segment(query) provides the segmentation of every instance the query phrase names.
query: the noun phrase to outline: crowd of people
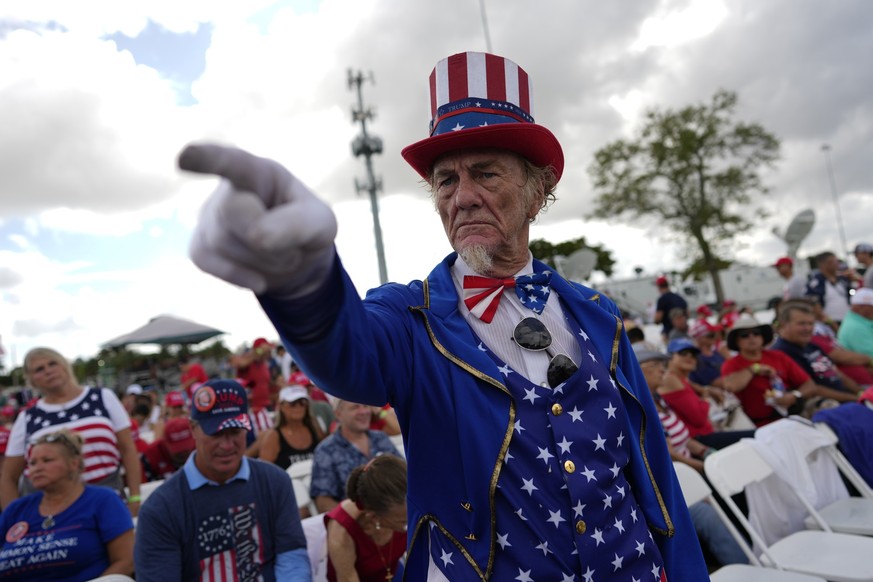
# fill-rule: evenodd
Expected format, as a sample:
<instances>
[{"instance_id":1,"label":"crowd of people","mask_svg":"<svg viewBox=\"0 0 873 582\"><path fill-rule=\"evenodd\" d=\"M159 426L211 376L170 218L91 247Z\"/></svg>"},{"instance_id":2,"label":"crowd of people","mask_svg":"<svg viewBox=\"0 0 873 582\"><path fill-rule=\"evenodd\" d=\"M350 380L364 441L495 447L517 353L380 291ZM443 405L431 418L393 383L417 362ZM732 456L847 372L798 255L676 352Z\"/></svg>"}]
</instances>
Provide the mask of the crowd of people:
<instances>
[{"instance_id":1,"label":"crowd of people","mask_svg":"<svg viewBox=\"0 0 873 582\"><path fill-rule=\"evenodd\" d=\"M320 520L327 541L327 580L535 580L645 579L698 582L714 567L746 560L706 502L687 507L672 464L681 461L700 471L707 455L788 414L831 415L870 395L873 336L873 289L845 276L832 253L822 253L801 297L787 295L772 326L726 300L718 316L703 308L691 318L686 301L661 277L655 320L663 325L658 342L629 327L611 299L561 276L529 253L529 226L554 199L565 161L556 136L532 119L531 79L516 63L495 55L467 52L443 59L430 74L431 117L428 137L403 149L402 156L427 184L453 250L423 281L384 285L360 298L333 245L337 222L330 209L280 164L228 146L190 145L179 156L180 169L223 177L222 184L205 205L191 243L191 259L206 272L253 290L282 341L259 338L230 361L233 377L211 377L195 359L181 358L179 385L163 394L135 384L116 392L79 385L68 362L53 349L33 349L24 360L25 375L39 397L15 413L0 477L4 545L0 551L0 579L84 580L118 572L146 582L182 579L311 580L312 571L303 519ZM288 472L311 463L310 496L317 515L306 518ZM789 287L793 260L776 262ZM150 481L161 483L142 504L141 486ZM402 433L403 453L390 437ZM834 424L852 426L847 415ZM873 249L859 244L859 257Z\"/></svg>"}]
</instances>

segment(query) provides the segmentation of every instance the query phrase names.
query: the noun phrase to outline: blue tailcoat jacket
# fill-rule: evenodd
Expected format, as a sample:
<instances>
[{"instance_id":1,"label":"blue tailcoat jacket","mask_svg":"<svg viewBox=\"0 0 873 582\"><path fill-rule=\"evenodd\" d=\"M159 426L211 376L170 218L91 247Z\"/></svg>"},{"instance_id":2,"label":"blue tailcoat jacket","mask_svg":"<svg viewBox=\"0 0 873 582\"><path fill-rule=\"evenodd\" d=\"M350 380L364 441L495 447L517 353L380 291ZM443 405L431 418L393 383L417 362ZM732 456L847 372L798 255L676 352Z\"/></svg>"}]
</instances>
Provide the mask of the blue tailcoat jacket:
<instances>
[{"instance_id":1,"label":"blue tailcoat jacket","mask_svg":"<svg viewBox=\"0 0 873 582\"><path fill-rule=\"evenodd\" d=\"M488 580L492 571L496 542L494 493L513 430L516 407L494 362L480 349L458 306L458 298L449 269L458 255L453 253L435 268L425 281L384 285L369 292L363 302L337 257L332 276L320 291L301 300L283 301L266 296L258 297L294 359L321 389L344 399L374 405L392 404L401 425L408 462L409 546L405 580L425 580L428 563L428 534L448 536L470 567L465 580ZM696 582L709 579L698 541L674 472L657 413L614 302L584 286L555 276L551 288L558 292L564 306L584 328L608 362L625 404L628 433L632 435L630 461L625 471L663 557L669 582Z\"/></svg>"}]
</instances>

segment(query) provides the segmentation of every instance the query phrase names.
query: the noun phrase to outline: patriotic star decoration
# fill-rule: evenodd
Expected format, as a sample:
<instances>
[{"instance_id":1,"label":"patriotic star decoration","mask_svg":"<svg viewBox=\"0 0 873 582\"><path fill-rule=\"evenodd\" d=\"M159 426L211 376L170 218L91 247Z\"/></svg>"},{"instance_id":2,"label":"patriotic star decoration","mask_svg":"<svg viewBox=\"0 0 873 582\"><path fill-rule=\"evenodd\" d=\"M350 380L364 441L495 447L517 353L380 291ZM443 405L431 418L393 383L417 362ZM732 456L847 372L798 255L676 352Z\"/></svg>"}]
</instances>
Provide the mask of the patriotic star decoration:
<instances>
[{"instance_id":1,"label":"patriotic star decoration","mask_svg":"<svg viewBox=\"0 0 873 582\"><path fill-rule=\"evenodd\" d=\"M505 550L506 547L512 547L512 544L508 540L508 534L503 534L497 533L497 543L502 547L500 548Z\"/></svg>"},{"instance_id":2,"label":"patriotic star decoration","mask_svg":"<svg viewBox=\"0 0 873 582\"><path fill-rule=\"evenodd\" d=\"M530 576L531 569L524 571L520 568L518 576L514 579L520 582L533 582L533 580Z\"/></svg>"},{"instance_id":3,"label":"patriotic star decoration","mask_svg":"<svg viewBox=\"0 0 873 582\"><path fill-rule=\"evenodd\" d=\"M584 468L585 470L581 473L586 477L587 481L585 482L589 482L596 479L595 478L594 471L586 466Z\"/></svg>"},{"instance_id":4,"label":"patriotic star decoration","mask_svg":"<svg viewBox=\"0 0 873 582\"><path fill-rule=\"evenodd\" d=\"M603 409L607 412L607 419L611 418L615 419L616 417L615 413L617 409L617 408L613 406L614 405L610 402L608 407Z\"/></svg>"},{"instance_id":5,"label":"patriotic star decoration","mask_svg":"<svg viewBox=\"0 0 873 582\"><path fill-rule=\"evenodd\" d=\"M619 471L620 473L620 468L615 462L612 467L608 470L613 473L613 478L617 478Z\"/></svg>"},{"instance_id":6,"label":"patriotic star decoration","mask_svg":"<svg viewBox=\"0 0 873 582\"><path fill-rule=\"evenodd\" d=\"M606 439L602 438L600 434L598 432L597 437L597 438L592 441L594 443L595 447L595 451L600 450L604 450L605 452L605 447Z\"/></svg>"},{"instance_id":7,"label":"patriotic star decoration","mask_svg":"<svg viewBox=\"0 0 873 582\"><path fill-rule=\"evenodd\" d=\"M605 542L603 538L603 532L598 528L596 528L591 536L595 541L596 542L596 546L594 547L598 547L601 544L605 543Z\"/></svg>"},{"instance_id":8,"label":"patriotic star decoration","mask_svg":"<svg viewBox=\"0 0 873 582\"><path fill-rule=\"evenodd\" d=\"M521 422L520 419L516 421L514 425L514 430L520 435L522 431L526 430L521 426Z\"/></svg>"},{"instance_id":9,"label":"patriotic star decoration","mask_svg":"<svg viewBox=\"0 0 873 582\"><path fill-rule=\"evenodd\" d=\"M622 431L618 436L617 439L617 447L622 447L623 443L625 437L624 436Z\"/></svg>"},{"instance_id":10,"label":"patriotic star decoration","mask_svg":"<svg viewBox=\"0 0 873 582\"><path fill-rule=\"evenodd\" d=\"M653 578L656 580L660 580L661 579L660 572L660 567L655 564L654 563L651 572L653 574Z\"/></svg>"},{"instance_id":11,"label":"patriotic star decoration","mask_svg":"<svg viewBox=\"0 0 873 582\"><path fill-rule=\"evenodd\" d=\"M635 548L638 553L638 557L645 555L645 543L637 540L636 543L636 548Z\"/></svg>"},{"instance_id":12,"label":"patriotic star decoration","mask_svg":"<svg viewBox=\"0 0 873 582\"><path fill-rule=\"evenodd\" d=\"M527 492L530 497L534 493L532 492L540 489L533 484L533 479L523 479L523 485L521 489Z\"/></svg>"},{"instance_id":13,"label":"patriotic star decoration","mask_svg":"<svg viewBox=\"0 0 873 582\"><path fill-rule=\"evenodd\" d=\"M595 571L590 568L590 566L586 567L586 571L583 575L585 580L585 582L593 582L593 575Z\"/></svg>"},{"instance_id":14,"label":"patriotic star decoration","mask_svg":"<svg viewBox=\"0 0 873 582\"><path fill-rule=\"evenodd\" d=\"M582 413L585 411L579 410L577 406L574 406L573 410L568 413L571 417L572 418L572 422L576 422L577 421L582 422L582 417L581 419Z\"/></svg>"},{"instance_id":15,"label":"patriotic star decoration","mask_svg":"<svg viewBox=\"0 0 873 582\"><path fill-rule=\"evenodd\" d=\"M504 377L508 377L511 372L512 374L512 371L510 367L506 364L497 369Z\"/></svg>"},{"instance_id":16,"label":"patriotic star decoration","mask_svg":"<svg viewBox=\"0 0 873 582\"><path fill-rule=\"evenodd\" d=\"M614 572L617 571L622 568L623 559L625 559L623 557L619 557L617 553L614 554L615 558L612 562L611 562L614 567Z\"/></svg>"},{"instance_id":17,"label":"patriotic star decoration","mask_svg":"<svg viewBox=\"0 0 873 582\"><path fill-rule=\"evenodd\" d=\"M561 515L560 510L554 511L548 510L550 515L549 519L545 520L548 522L553 523L556 529L558 528L560 523L567 521Z\"/></svg>"},{"instance_id":18,"label":"patriotic star decoration","mask_svg":"<svg viewBox=\"0 0 873 582\"><path fill-rule=\"evenodd\" d=\"M465 128L465 126L464 126L459 123L457 123L456 126L451 129L451 131L459 131Z\"/></svg>"},{"instance_id":19,"label":"patriotic star decoration","mask_svg":"<svg viewBox=\"0 0 873 582\"><path fill-rule=\"evenodd\" d=\"M529 400L531 404L534 404L535 400L541 397L536 393L536 389L532 387L529 389L525 389L525 396L522 400Z\"/></svg>"},{"instance_id":20,"label":"patriotic star decoration","mask_svg":"<svg viewBox=\"0 0 873 582\"><path fill-rule=\"evenodd\" d=\"M620 533L624 533L624 528L622 520L616 517L615 519L614 526Z\"/></svg>"},{"instance_id":21,"label":"patriotic star decoration","mask_svg":"<svg viewBox=\"0 0 873 582\"><path fill-rule=\"evenodd\" d=\"M452 560L451 557L453 553L451 552L447 553L444 549L440 549L442 554L439 560L443 561L444 567L446 567L450 564L454 565Z\"/></svg>"},{"instance_id":22,"label":"patriotic star decoration","mask_svg":"<svg viewBox=\"0 0 873 582\"><path fill-rule=\"evenodd\" d=\"M570 447L573 443L572 441L568 441L564 435L561 442L557 443L560 449L562 454L570 454Z\"/></svg>"},{"instance_id":23,"label":"patriotic star decoration","mask_svg":"<svg viewBox=\"0 0 873 582\"><path fill-rule=\"evenodd\" d=\"M586 506L586 504L582 504L581 501L577 501L577 505L573 507L574 515L576 517L583 517L583 511Z\"/></svg>"},{"instance_id":24,"label":"patriotic star decoration","mask_svg":"<svg viewBox=\"0 0 873 582\"><path fill-rule=\"evenodd\" d=\"M555 457L549 451L547 447L545 448L537 447L539 453L536 459L542 459L547 466L549 464L549 460Z\"/></svg>"},{"instance_id":25,"label":"patriotic star decoration","mask_svg":"<svg viewBox=\"0 0 873 582\"><path fill-rule=\"evenodd\" d=\"M570 574L562 573L562 578L561 582L574 582L576 577L572 574Z\"/></svg>"},{"instance_id":26,"label":"patriotic star decoration","mask_svg":"<svg viewBox=\"0 0 873 582\"><path fill-rule=\"evenodd\" d=\"M596 391L598 388L598 384L599 380L595 378L592 373L590 378L587 382L588 386L588 390L589 392L593 390Z\"/></svg>"},{"instance_id":27,"label":"patriotic star decoration","mask_svg":"<svg viewBox=\"0 0 873 582\"><path fill-rule=\"evenodd\" d=\"M583 330L580 327L579 335L587 342L589 341L589 337L587 333Z\"/></svg>"},{"instance_id":28,"label":"patriotic star decoration","mask_svg":"<svg viewBox=\"0 0 873 582\"><path fill-rule=\"evenodd\" d=\"M597 362L595 355L589 350L588 349L587 354L592 360L592 362Z\"/></svg>"},{"instance_id":29,"label":"patriotic star decoration","mask_svg":"<svg viewBox=\"0 0 873 582\"><path fill-rule=\"evenodd\" d=\"M548 542L543 540L540 544L535 547L535 549L541 550L546 557L548 553L553 553L548 547Z\"/></svg>"}]
</instances>

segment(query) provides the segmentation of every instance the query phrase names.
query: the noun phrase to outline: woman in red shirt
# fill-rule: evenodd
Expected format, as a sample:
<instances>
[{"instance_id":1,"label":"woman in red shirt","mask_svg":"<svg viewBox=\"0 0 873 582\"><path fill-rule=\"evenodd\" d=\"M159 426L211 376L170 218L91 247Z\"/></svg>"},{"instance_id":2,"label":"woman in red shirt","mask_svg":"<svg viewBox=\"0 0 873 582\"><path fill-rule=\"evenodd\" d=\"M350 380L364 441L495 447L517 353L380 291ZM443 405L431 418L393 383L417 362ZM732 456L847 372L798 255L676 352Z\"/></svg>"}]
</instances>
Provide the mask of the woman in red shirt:
<instances>
[{"instance_id":1,"label":"woman in red shirt","mask_svg":"<svg viewBox=\"0 0 873 582\"><path fill-rule=\"evenodd\" d=\"M328 582L356 578L348 574L356 574L359 582L382 582L396 578L399 560L406 551L407 512L406 507L406 462L392 455L381 455L352 471L347 482L347 498L325 515L328 551Z\"/></svg>"},{"instance_id":2,"label":"woman in red shirt","mask_svg":"<svg viewBox=\"0 0 873 582\"><path fill-rule=\"evenodd\" d=\"M784 414L777 409L792 412L800 412L804 399L813 396L816 391L815 383L797 363L780 351L764 349L772 342L774 334L771 325L759 324L750 314L742 314L728 333L727 340L728 348L739 353L723 363L722 372L725 388L737 394L745 412L758 427L780 419Z\"/></svg>"}]
</instances>

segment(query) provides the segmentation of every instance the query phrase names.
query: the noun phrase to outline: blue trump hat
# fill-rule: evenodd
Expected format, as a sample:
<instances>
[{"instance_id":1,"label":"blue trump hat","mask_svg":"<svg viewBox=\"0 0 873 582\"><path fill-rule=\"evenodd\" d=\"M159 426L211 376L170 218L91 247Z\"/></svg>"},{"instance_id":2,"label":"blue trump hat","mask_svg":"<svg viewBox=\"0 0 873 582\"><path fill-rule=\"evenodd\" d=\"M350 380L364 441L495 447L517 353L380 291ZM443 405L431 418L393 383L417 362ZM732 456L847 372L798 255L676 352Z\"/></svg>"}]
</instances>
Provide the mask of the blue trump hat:
<instances>
[{"instance_id":1,"label":"blue trump hat","mask_svg":"<svg viewBox=\"0 0 873 582\"><path fill-rule=\"evenodd\" d=\"M206 434L212 435L229 428L243 428L251 431L251 425L248 415L248 399L245 389L238 382L231 380L218 379L206 382L195 391L192 400L193 404L190 418L197 423Z\"/></svg>"}]
</instances>

